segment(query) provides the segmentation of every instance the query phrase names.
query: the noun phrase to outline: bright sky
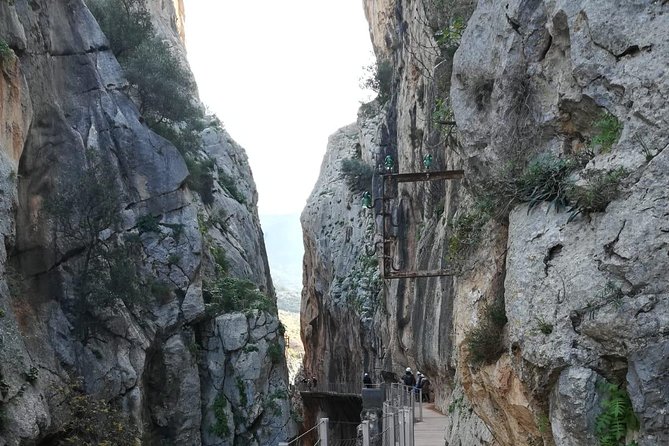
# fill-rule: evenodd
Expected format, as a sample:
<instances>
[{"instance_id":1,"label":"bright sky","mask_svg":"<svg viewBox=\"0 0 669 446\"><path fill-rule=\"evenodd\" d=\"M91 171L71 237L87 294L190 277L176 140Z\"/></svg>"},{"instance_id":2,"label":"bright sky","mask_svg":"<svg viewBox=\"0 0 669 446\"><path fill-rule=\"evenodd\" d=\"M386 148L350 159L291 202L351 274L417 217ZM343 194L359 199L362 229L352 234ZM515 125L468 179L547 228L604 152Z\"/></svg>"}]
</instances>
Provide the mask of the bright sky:
<instances>
[{"instance_id":1,"label":"bright sky","mask_svg":"<svg viewBox=\"0 0 669 446\"><path fill-rule=\"evenodd\" d=\"M203 102L218 115L233 138L247 150L260 197L259 206L261 214L291 214L301 212L317 178L329 135L341 127L355 121L360 101L370 97L358 87L363 68L373 60L371 44L361 0L185 0L187 48L189 60L196 77Z\"/></svg>"}]
</instances>

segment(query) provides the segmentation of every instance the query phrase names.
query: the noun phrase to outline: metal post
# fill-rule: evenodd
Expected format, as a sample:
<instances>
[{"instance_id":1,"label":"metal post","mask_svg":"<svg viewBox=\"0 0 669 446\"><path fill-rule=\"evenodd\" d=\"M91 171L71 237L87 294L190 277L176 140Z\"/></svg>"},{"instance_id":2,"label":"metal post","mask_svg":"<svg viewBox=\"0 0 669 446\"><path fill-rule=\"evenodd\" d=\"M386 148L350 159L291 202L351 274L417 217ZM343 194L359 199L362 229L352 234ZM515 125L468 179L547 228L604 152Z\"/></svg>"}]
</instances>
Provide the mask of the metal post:
<instances>
[{"instance_id":1,"label":"metal post","mask_svg":"<svg viewBox=\"0 0 669 446\"><path fill-rule=\"evenodd\" d=\"M328 446L328 423L329 419L327 418L322 418L320 421L319 429L319 433L320 445L323 446Z\"/></svg>"},{"instance_id":2,"label":"metal post","mask_svg":"<svg viewBox=\"0 0 669 446\"><path fill-rule=\"evenodd\" d=\"M423 388L419 389L419 419L422 423L423 419L423 408L422 404L423 402L422 397L423 397L422 393L422 389Z\"/></svg>"},{"instance_id":3,"label":"metal post","mask_svg":"<svg viewBox=\"0 0 669 446\"><path fill-rule=\"evenodd\" d=\"M413 419L411 415L411 410L407 408L402 409L405 427L404 432L405 438L404 442L405 446L413 446L412 430L413 424Z\"/></svg>"},{"instance_id":4,"label":"metal post","mask_svg":"<svg viewBox=\"0 0 669 446\"><path fill-rule=\"evenodd\" d=\"M396 442L395 440L396 436L395 427L395 416L393 412L390 412L388 415L387 420L389 420L390 425L387 429L388 437L388 442L385 446L396 446Z\"/></svg>"},{"instance_id":5,"label":"metal post","mask_svg":"<svg viewBox=\"0 0 669 446\"><path fill-rule=\"evenodd\" d=\"M370 429L369 420L364 420L362 423L362 434L363 440L362 442L363 446L370 446Z\"/></svg>"},{"instance_id":6,"label":"metal post","mask_svg":"<svg viewBox=\"0 0 669 446\"><path fill-rule=\"evenodd\" d=\"M399 434L399 446L408 446L406 442L405 423L404 411L401 408L398 412Z\"/></svg>"}]
</instances>

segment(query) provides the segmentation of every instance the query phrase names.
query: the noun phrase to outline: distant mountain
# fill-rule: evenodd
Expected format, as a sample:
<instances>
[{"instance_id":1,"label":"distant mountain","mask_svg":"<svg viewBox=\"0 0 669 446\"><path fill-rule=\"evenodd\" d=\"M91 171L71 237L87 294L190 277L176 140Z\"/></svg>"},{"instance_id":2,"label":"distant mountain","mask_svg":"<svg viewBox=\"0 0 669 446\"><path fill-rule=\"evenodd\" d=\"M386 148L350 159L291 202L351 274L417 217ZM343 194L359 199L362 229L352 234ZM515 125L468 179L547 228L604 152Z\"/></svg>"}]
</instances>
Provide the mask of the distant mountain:
<instances>
[{"instance_id":1,"label":"distant mountain","mask_svg":"<svg viewBox=\"0 0 669 446\"><path fill-rule=\"evenodd\" d=\"M265 242L272 276L277 293L278 309L299 313L302 284L302 263L304 251L300 215L296 213L283 215L260 215L261 223L265 238Z\"/></svg>"}]
</instances>

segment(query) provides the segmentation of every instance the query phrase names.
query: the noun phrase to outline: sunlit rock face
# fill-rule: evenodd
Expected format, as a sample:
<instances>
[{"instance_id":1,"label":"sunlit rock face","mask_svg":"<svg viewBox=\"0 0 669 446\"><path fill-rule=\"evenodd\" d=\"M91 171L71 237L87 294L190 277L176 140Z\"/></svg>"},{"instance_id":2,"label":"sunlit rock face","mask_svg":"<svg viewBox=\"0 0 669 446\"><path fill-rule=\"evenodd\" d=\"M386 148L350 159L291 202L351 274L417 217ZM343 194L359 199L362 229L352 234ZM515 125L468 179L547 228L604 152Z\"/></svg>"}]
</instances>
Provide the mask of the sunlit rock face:
<instances>
[{"instance_id":1,"label":"sunlit rock face","mask_svg":"<svg viewBox=\"0 0 669 446\"><path fill-rule=\"evenodd\" d=\"M394 204L399 224L393 262L405 269L433 269L452 259L458 244L457 222L476 213L482 197L504 191L490 187L491 180L504 179L515 162L517 171L538 155L557 158L580 157L583 163L571 171L569 181L586 188L598 172L624 172L618 192L604 209L578 215L542 202L532 208L512 201L496 218L486 218L472 243L457 253L458 274L453 277L388 281L372 312L376 315L367 332L374 333L374 343L356 331L354 339L343 342L349 359L376 353L364 361L379 372L399 374L407 365L422 371L432 380L437 406L450 415L444 436L448 444L556 445L592 445L598 441L595 425L607 395L602 384L617 383L628 395L641 427L626 440L648 445L667 443L665 355L669 320L667 293L666 169L669 138L665 130L669 110L666 60L669 56L667 9L661 2L519 1L442 2L368 1L364 4L377 54L392 63L394 74L381 125L387 136L375 153L394 156L400 172L421 171L423 155L432 154L435 168L464 168L464 181L399 186ZM305 365L330 380L328 369L341 358L334 351L342 346L331 327L357 327L366 315L353 306L333 305L335 275L349 277L354 269L334 269L329 265L350 264L366 255L363 242L354 253L345 241L346 226L329 236L326 251L311 240L360 198L346 193L344 179L330 180L337 163L331 143L317 187L305 212L305 286L314 289L303 296L303 334L307 351ZM485 364L475 365L465 336L482 323L487 304L504 296L507 322L499 335L501 352ZM612 115L617 125L608 147L602 147L602 118ZM444 30L459 18L466 26L461 36L444 38ZM314 205L329 190L341 191L329 200L337 205ZM438 122L452 120L458 124L449 134ZM365 213L347 225L353 228L371 218ZM375 166L383 159L374 157L369 164Z\"/></svg>"},{"instance_id":2,"label":"sunlit rock face","mask_svg":"<svg viewBox=\"0 0 669 446\"><path fill-rule=\"evenodd\" d=\"M2 213L0 255L0 364L0 404L3 415L0 444L26 444L67 438L73 391L90 395L81 401L109 402L124 427L134 425L145 444L228 444L248 440L247 444L275 444L288 438L294 430L286 397L287 372L282 353L283 338L275 313L234 314L248 320L249 340L259 347L247 354L228 340L233 314L214 317L204 310L203 281L212 281L216 272L212 252L225 252L229 275L250 280L273 299L274 293L257 213L257 194L246 155L224 130L214 126L203 131L201 156L213 160L213 184L205 199L187 188L187 164L172 144L148 129L127 93L127 82L103 35L83 1L0 1L0 34L17 56L2 64L0 79L0 180ZM107 181L102 197L115 197L115 211L108 218L116 223L92 237L100 243L128 247L128 258L114 264L143 285L140 302L125 302L115 298L81 310L78 272L88 259L80 241L55 230L54 213L48 210L60 192L92 187L84 172L97 169ZM156 29L165 39L183 43L183 2L148 1ZM226 402L230 414L229 435L216 438L211 427L219 420L213 405L216 399ZM67 219L81 230L85 217L75 205ZM250 392L244 403L237 387ZM116 286L123 287L131 280L120 278ZM234 195L224 181L236 184Z\"/></svg>"}]
</instances>

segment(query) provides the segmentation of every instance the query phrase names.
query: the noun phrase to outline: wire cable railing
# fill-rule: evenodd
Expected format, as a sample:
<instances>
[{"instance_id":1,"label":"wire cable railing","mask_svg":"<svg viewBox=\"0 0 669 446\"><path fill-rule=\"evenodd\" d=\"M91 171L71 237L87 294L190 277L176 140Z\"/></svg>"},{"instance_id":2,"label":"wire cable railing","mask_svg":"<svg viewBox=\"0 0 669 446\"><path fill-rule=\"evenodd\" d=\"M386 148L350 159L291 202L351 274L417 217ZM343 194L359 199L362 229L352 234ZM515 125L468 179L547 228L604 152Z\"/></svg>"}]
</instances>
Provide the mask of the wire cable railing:
<instances>
[{"instance_id":1,"label":"wire cable railing","mask_svg":"<svg viewBox=\"0 0 669 446\"><path fill-rule=\"evenodd\" d=\"M300 440L308 434L316 429L317 429L328 419L320 419L318 423L294 439L288 442L279 443L279 446L298 446L300 445L299 440ZM320 443L320 438L317 443L313 445L316 446L316 444Z\"/></svg>"}]
</instances>

